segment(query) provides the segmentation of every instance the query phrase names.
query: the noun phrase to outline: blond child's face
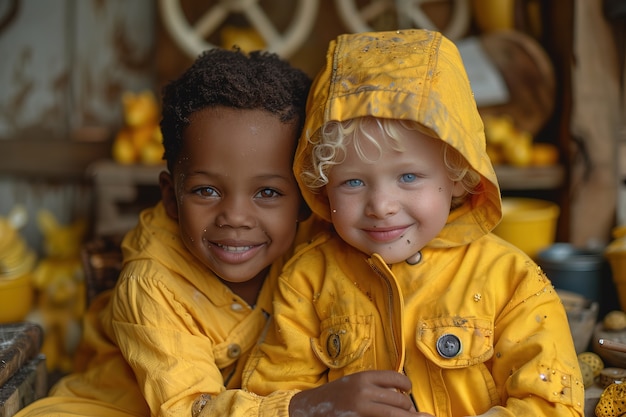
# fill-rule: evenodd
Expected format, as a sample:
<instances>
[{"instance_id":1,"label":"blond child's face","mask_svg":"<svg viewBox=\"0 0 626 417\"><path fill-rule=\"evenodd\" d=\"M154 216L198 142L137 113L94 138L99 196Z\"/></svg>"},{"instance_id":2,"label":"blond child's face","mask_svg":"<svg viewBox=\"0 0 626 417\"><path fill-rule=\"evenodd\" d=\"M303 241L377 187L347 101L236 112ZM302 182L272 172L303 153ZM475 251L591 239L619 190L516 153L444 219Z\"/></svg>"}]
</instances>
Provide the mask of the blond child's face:
<instances>
[{"instance_id":1,"label":"blond child's face","mask_svg":"<svg viewBox=\"0 0 626 417\"><path fill-rule=\"evenodd\" d=\"M262 280L269 266L289 249L295 237L301 198L292 170L292 163L295 146L295 126L282 124L276 116L257 110L239 110L222 107L201 110L190 117L190 123L184 132L184 146L172 176L175 192L177 215L182 240L191 253L232 288L243 289L235 284L255 279Z\"/></svg>"},{"instance_id":2,"label":"blond child's face","mask_svg":"<svg viewBox=\"0 0 626 417\"><path fill-rule=\"evenodd\" d=\"M413 130L401 129L400 143L405 151L395 151L384 140L380 142L382 146L382 154L379 158L372 144L365 144L364 150L369 159L376 161L363 161L357 154L352 143L348 145L345 161L331 168L326 190L330 204L332 221L337 232L347 243L368 254L378 253L389 263L397 263L405 260L418 252L441 231L447 220L450 210L452 197L465 193L461 184L450 179L443 158L443 142Z\"/></svg>"}]
</instances>

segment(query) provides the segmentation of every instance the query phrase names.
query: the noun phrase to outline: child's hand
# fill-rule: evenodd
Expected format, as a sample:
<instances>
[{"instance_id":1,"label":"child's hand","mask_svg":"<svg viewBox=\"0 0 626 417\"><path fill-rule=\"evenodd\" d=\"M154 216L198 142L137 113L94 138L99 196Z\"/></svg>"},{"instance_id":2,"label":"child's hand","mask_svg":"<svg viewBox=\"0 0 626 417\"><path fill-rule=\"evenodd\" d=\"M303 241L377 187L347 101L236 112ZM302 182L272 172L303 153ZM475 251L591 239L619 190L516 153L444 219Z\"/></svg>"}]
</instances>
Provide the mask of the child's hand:
<instances>
[{"instance_id":1,"label":"child's hand","mask_svg":"<svg viewBox=\"0 0 626 417\"><path fill-rule=\"evenodd\" d=\"M316 388L300 392L292 398L289 408L290 417L312 417L332 415L338 415L344 412L350 412L350 416L359 417L373 417L377 416L402 417L431 416L427 414L416 414L412 401L406 393L411 391L411 381L402 374L392 371L364 371L349 375Z\"/></svg>"}]
</instances>

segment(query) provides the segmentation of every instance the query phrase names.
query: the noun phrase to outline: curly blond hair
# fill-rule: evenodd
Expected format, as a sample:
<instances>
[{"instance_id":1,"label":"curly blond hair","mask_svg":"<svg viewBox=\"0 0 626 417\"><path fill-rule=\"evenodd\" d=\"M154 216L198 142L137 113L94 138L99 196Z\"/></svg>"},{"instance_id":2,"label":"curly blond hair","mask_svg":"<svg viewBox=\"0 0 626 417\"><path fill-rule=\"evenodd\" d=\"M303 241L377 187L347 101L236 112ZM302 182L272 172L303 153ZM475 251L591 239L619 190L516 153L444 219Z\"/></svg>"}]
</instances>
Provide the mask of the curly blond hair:
<instances>
[{"instance_id":1,"label":"curly blond hair","mask_svg":"<svg viewBox=\"0 0 626 417\"><path fill-rule=\"evenodd\" d=\"M329 182L328 173L333 166L342 163L345 157L347 147L352 145L359 156L363 161L374 162L375 158L368 157L363 150L364 143L373 145L381 155L383 142L394 150L401 152L403 151L400 141L400 129L418 131L432 138L437 138L436 134L431 130L416 122L396 119L386 119L371 117L361 117L342 122L332 121L326 124L307 139L312 148L309 161L303 161L301 174L302 183L312 191L317 192ZM443 159L451 180L461 183L466 192L463 196L452 198L452 208L460 206L470 194L476 193L482 177L455 148L444 142L443 151Z\"/></svg>"}]
</instances>

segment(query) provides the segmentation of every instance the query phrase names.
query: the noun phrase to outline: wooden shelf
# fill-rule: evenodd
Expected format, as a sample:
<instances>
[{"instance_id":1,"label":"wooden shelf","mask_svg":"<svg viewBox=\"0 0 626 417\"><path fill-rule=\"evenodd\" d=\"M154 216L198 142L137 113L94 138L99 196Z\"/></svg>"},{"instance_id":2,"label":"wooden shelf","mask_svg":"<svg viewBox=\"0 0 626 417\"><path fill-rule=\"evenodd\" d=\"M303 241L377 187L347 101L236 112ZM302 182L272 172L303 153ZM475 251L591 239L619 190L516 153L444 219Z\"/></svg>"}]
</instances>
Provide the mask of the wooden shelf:
<instances>
[{"instance_id":1,"label":"wooden shelf","mask_svg":"<svg viewBox=\"0 0 626 417\"><path fill-rule=\"evenodd\" d=\"M83 181L85 177L85 172L88 166L95 161L106 158L110 155L111 144L107 141L97 142L85 142L69 140L59 140L35 138L21 138L13 140L0 140L0 175L6 175L38 179L69 181L70 182Z\"/></svg>"},{"instance_id":2,"label":"wooden shelf","mask_svg":"<svg viewBox=\"0 0 626 417\"><path fill-rule=\"evenodd\" d=\"M526 167L522 168L506 165L495 165L495 170L500 186L501 190L546 190L559 188L563 185L565 178L565 171L562 165L538 167Z\"/></svg>"},{"instance_id":3,"label":"wooden shelf","mask_svg":"<svg viewBox=\"0 0 626 417\"><path fill-rule=\"evenodd\" d=\"M103 159L95 162L88 167L87 176L93 180L97 204L95 230L96 235L122 235L135 225L140 211L156 203L160 198L160 192L158 180L160 172L167 169L165 163L154 165L123 165L109 159Z\"/></svg>"}]
</instances>

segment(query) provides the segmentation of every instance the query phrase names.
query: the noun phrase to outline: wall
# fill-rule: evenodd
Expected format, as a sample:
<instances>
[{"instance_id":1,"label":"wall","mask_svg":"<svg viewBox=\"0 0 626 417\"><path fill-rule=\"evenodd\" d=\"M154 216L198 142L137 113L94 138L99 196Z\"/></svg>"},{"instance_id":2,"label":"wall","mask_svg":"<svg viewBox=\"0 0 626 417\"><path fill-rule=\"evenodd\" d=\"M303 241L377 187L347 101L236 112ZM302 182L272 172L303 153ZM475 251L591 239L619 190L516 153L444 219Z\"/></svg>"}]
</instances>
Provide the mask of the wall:
<instances>
[{"instance_id":1,"label":"wall","mask_svg":"<svg viewBox=\"0 0 626 417\"><path fill-rule=\"evenodd\" d=\"M572 86L573 98L571 131L574 139L570 144L572 173L570 182L572 214L572 242L579 246L606 245L610 239L610 231L616 220L617 180L616 153L622 114L620 109L621 95L620 82L621 78L617 58L617 51L610 24L607 20L600 3L586 0L576 0L574 55L575 59L572 65Z\"/></svg>"},{"instance_id":2,"label":"wall","mask_svg":"<svg viewBox=\"0 0 626 417\"><path fill-rule=\"evenodd\" d=\"M47 0L7 0L0 3L0 51L4 59L0 67L0 194L0 215L5 215L12 206L19 203L27 205L32 219L38 207L50 207L62 220L91 215L93 199L85 173L90 163L109 154L111 136L120 123L119 97L122 91L152 88L158 91L163 84L175 77L191 63L191 57L183 52L163 27L156 0ZM580 157L576 150L571 152L571 64L576 58L572 54L574 0L540 3L545 21L541 42L553 60L557 80L554 112L541 133L542 139L558 143L565 152L562 159L567 169L572 160ZM613 207L605 208L602 216L589 216L581 209L570 210L571 197L581 195L568 187L571 176L567 171L564 185L538 191L530 189L530 195L558 201L562 208L558 240L569 240L572 230L578 230L585 221L585 231L573 235L578 243L608 238ZM310 34L289 60L313 76L322 62L328 41L349 29L339 16L336 0L319 0L314 15ZM280 31L287 26L297 2L262 1ZM218 1L180 0L187 16L197 18ZM445 4L443 8L431 9L436 22L447 19ZM37 227L31 222L28 226L29 241L37 245ZM384 17L378 23L382 29L388 28ZM242 23L240 16L231 19L227 23ZM589 3L598 6L603 1L595 0ZM580 197L576 204L584 205L584 199ZM217 44L220 40L214 36L211 40ZM592 182L587 187L598 189ZM580 35L591 39L588 33Z\"/></svg>"},{"instance_id":3,"label":"wall","mask_svg":"<svg viewBox=\"0 0 626 417\"><path fill-rule=\"evenodd\" d=\"M0 123L0 204L0 215L4 217L15 204L24 204L28 209L30 222L23 231L31 244L39 249L39 234L34 220L37 210L42 207L50 208L62 222L68 222L77 217L90 215L92 198L88 185L83 177L87 165L95 159L108 155L110 137L121 122L120 97L124 90L138 90L154 87L154 57L156 10L153 0L106 0L7 0L0 2Z\"/></svg>"}]
</instances>

